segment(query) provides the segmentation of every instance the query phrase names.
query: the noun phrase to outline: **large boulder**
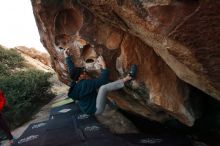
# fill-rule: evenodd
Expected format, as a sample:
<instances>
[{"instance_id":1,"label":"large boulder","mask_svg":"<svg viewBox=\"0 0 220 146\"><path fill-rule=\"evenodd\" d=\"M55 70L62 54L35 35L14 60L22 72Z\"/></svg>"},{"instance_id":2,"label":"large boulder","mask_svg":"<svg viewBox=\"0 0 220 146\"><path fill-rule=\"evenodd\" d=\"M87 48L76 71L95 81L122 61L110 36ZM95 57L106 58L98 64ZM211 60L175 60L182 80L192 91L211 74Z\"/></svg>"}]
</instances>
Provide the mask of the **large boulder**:
<instances>
[{"instance_id":1,"label":"large boulder","mask_svg":"<svg viewBox=\"0 0 220 146\"><path fill-rule=\"evenodd\" d=\"M53 67L57 73L60 80L68 85L69 79L64 61L63 51L57 45L55 41L55 37L63 34L73 36L78 33L83 41L93 46L92 50L83 51L71 49L71 52L76 66L80 66L88 59L94 58L99 55L103 55L110 70L110 80L116 80L126 74L131 64L138 64L138 73L137 80L132 86L128 85L121 91L111 93L109 97L114 99L121 108L125 110L145 117L154 120L162 122L174 118L187 125L192 126L197 116L194 111L190 99L195 97L190 96L191 86L193 86L208 94L215 99L220 100L220 32L220 2L212 0L159 0L155 1L133 0L61 0L32 0L33 10L40 35L42 43L51 56Z\"/></svg>"}]
</instances>

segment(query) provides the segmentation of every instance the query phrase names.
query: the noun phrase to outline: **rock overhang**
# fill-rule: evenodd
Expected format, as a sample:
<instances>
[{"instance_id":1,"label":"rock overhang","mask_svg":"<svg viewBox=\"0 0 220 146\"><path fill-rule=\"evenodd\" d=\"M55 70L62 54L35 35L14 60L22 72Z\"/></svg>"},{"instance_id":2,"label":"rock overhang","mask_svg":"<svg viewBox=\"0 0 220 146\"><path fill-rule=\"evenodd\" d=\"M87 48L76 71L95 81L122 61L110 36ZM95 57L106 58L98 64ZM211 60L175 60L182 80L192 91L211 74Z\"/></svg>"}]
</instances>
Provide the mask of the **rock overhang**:
<instances>
[{"instance_id":1,"label":"rock overhang","mask_svg":"<svg viewBox=\"0 0 220 146\"><path fill-rule=\"evenodd\" d=\"M192 126L196 117L189 102L190 94L190 84L219 100L219 80L218 75L220 71L218 44L218 37L212 38L208 36L216 36L219 32L219 11L217 8L220 3L215 1L161 1L153 2L128 0L124 1L83 0L79 1L71 0L57 1L32 1L33 9L41 38L41 41L52 57L53 66L62 82L68 83L69 79L64 66L64 59L62 51L58 49L54 39L57 35L65 34L73 36L78 33L85 42L94 46L94 50L89 52L95 51L96 55L93 56L103 55L111 72L110 79L115 80L127 73L130 64L138 64L138 72L137 85L135 89L128 87L124 91L128 96L122 96L115 93L109 97L116 99L119 106L124 109L154 120L161 121L165 121L173 117L187 125ZM75 64L80 66L84 60L81 56L82 51L71 51ZM210 25L209 20L213 20ZM209 45L204 44L208 41ZM205 31L202 26L206 27Z\"/></svg>"}]
</instances>

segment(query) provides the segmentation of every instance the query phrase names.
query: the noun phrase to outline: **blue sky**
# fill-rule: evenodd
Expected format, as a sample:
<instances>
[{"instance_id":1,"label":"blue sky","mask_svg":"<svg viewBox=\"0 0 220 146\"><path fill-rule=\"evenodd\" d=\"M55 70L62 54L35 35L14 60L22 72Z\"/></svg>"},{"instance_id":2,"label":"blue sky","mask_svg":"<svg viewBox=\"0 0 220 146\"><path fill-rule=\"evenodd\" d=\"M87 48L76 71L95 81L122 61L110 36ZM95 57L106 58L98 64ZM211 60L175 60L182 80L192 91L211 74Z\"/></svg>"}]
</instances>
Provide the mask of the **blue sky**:
<instances>
[{"instance_id":1,"label":"blue sky","mask_svg":"<svg viewBox=\"0 0 220 146\"><path fill-rule=\"evenodd\" d=\"M47 52L46 51L40 41L39 33L38 32L34 17L30 0L1 0L0 7L0 44L6 47L24 46L29 47L33 47L43 52Z\"/></svg>"}]
</instances>

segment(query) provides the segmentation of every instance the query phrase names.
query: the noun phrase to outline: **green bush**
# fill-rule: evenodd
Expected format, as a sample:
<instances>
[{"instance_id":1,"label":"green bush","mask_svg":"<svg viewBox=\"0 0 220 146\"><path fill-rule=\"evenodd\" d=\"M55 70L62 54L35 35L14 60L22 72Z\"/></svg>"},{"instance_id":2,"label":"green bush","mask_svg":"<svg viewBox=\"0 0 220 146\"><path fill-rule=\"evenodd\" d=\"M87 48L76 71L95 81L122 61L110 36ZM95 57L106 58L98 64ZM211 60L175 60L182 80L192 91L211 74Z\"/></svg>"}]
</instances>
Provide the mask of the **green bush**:
<instances>
[{"instance_id":1,"label":"green bush","mask_svg":"<svg viewBox=\"0 0 220 146\"><path fill-rule=\"evenodd\" d=\"M2 69L6 69L6 71L8 70L12 70L12 69L24 67L24 62L23 64L24 59L21 56L16 50L12 49L9 50L5 49L4 49L0 47L0 65L1 65L0 69L1 69L0 71L2 71ZM1 75L3 73L1 72L0 72Z\"/></svg>"},{"instance_id":2,"label":"green bush","mask_svg":"<svg viewBox=\"0 0 220 146\"><path fill-rule=\"evenodd\" d=\"M4 114L13 128L27 121L36 110L40 106L44 104L50 100L53 96L53 95L48 89L50 88L51 84L48 80L48 79L51 75L52 74L42 72L42 71L33 70L29 70L27 71L21 71L16 73L16 74L6 77L1 77L0 80L0 87L5 93L7 100L9 108L6 107Z\"/></svg>"},{"instance_id":3,"label":"green bush","mask_svg":"<svg viewBox=\"0 0 220 146\"><path fill-rule=\"evenodd\" d=\"M7 101L8 106L5 107L3 112L11 128L15 128L30 119L31 116L43 105L51 99L54 95L50 91L51 84L48 80L52 74L37 70L29 69L24 70L26 71L19 70L21 71L12 71L16 68L24 66L23 64L23 60L20 55L15 52L11 50L4 50L0 49L0 76L0 88L4 91Z\"/></svg>"}]
</instances>

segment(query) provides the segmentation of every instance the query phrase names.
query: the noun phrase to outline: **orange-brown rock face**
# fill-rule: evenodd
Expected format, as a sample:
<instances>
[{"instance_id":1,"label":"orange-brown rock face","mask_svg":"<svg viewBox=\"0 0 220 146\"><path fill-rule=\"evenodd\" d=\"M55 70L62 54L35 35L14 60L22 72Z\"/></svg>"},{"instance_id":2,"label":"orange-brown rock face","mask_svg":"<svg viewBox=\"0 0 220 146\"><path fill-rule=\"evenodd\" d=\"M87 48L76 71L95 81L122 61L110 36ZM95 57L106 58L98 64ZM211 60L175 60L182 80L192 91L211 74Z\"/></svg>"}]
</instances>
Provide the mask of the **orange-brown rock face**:
<instances>
[{"instance_id":1,"label":"orange-brown rock face","mask_svg":"<svg viewBox=\"0 0 220 146\"><path fill-rule=\"evenodd\" d=\"M220 101L220 53L219 49L220 35L220 2L212 0L191 1L189 0L182 1L160 0L155 1L129 0L72 0L32 0L33 10L41 38L41 41L52 57L53 67L56 71L61 81L68 84L69 80L64 61L63 51L59 49L59 45L55 41L55 37L64 34L73 36L79 32L81 39L93 46L93 49L83 52L73 46L71 52L76 66L81 66L89 59L94 59L99 55L103 55L111 72L110 75L110 80L115 80L126 74L131 64L138 64L138 75L137 80L132 87L129 85L122 91L110 93L110 98L113 98L122 109L141 115L150 119L162 122L174 118L187 125L192 126L195 120L195 115L189 102L190 94L189 84L201 90L216 99Z\"/></svg>"}]
</instances>

